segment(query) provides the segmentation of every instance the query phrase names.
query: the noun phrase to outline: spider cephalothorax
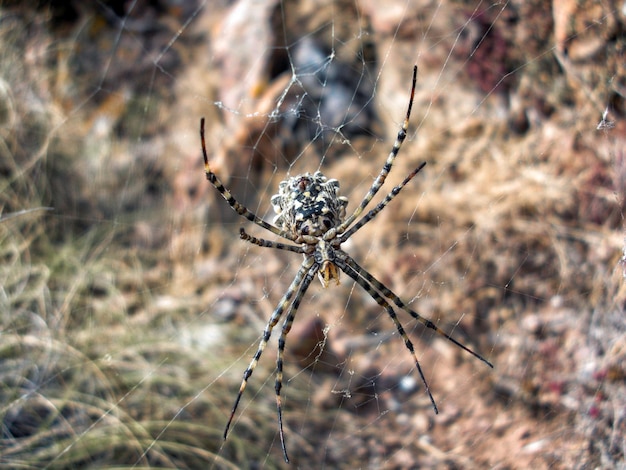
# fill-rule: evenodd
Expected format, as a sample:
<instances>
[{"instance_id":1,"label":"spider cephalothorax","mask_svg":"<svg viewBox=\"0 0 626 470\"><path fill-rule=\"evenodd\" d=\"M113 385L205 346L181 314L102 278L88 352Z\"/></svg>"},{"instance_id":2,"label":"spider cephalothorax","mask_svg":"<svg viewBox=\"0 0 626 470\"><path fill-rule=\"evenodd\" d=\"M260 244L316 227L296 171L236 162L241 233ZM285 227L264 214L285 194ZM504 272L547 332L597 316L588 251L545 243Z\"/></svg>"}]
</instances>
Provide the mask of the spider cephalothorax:
<instances>
[{"instance_id":1,"label":"spider cephalothorax","mask_svg":"<svg viewBox=\"0 0 626 470\"><path fill-rule=\"evenodd\" d=\"M412 356L426 392L436 414L438 409L420 365L412 342L399 320L392 304L406 312L415 320L492 367L490 362L455 339L435 324L412 309L397 295L360 265L346 252L341 249L341 245L385 208L424 166L424 162L406 176L402 183L392 189L383 200L357 221L372 199L381 188L406 137L416 84L417 70L415 65L409 103L405 118L389 156L367 193L350 215L346 217L347 198L339 195L339 184L337 180L327 178L318 171L289 178L279 184L279 192L270 199L276 214L274 225L266 222L237 201L209 166L204 135L204 119L201 119L200 131L206 178L238 214L264 229L294 243L290 244L253 237L240 228L241 239L260 246L303 254L304 261L267 323L257 350L244 374L237 396L224 432L225 440L246 386L270 338L272 331L284 313L286 314L278 342L278 354L275 386L279 431L284 458L288 462L288 458L283 430L281 393L283 376L283 358L286 340L301 301L316 274L327 288L331 280L339 281L339 273L343 272L366 291L387 313Z\"/></svg>"},{"instance_id":2,"label":"spider cephalothorax","mask_svg":"<svg viewBox=\"0 0 626 470\"><path fill-rule=\"evenodd\" d=\"M336 179L328 179L321 172L317 171L312 175L308 173L289 178L279 183L279 193L271 197L271 203L277 215L274 219L274 224L283 230L297 236L306 235L317 237L321 236L330 229L339 225L345 217L345 210L348 203L347 197L339 196L340 185Z\"/></svg>"},{"instance_id":3,"label":"spider cephalothorax","mask_svg":"<svg viewBox=\"0 0 626 470\"><path fill-rule=\"evenodd\" d=\"M305 245L304 258L313 257L313 261L319 265L318 276L323 286L327 288L332 280L339 284L340 271L334 262L335 256L335 249L327 239L335 239L336 231L329 233L329 229L335 229L344 221L348 199L339 195L340 185L336 179L328 179L318 170L312 175L308 173L289 178L279 183L279 192L270 199L276 214L274 224L286 232L294 235L294 241ZM337 249L342 241L337 239L335 244Z\"/></svg>"}]
</instances>

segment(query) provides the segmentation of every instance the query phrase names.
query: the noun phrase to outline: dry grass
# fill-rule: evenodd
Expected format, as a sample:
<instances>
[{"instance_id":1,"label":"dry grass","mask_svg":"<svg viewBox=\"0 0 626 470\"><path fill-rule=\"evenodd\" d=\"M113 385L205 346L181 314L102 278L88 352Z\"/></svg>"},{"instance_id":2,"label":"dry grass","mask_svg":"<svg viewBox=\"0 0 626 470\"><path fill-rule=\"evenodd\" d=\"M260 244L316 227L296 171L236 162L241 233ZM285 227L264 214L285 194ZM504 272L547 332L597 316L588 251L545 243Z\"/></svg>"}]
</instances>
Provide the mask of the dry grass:
<instances>
[{"instance_id":1,"label":"dry grass","mask_svg":"<svg viewBox=\"0 0 626 470\"><path fill-rule=\"evenodd\" d=\"M323 38L324 15L333 14L336 38L358 38L349 28L367 32L378 51L389 52L376 88L379 140L358 136L334 144L322 161L314 144L298 147L294 156L266 141L240 152L229 131L249 144L262 122L214 107L222 86L233 86L227 62L216 69L205 47L224 11L205 9L162 56L158 56L192 12L172 9L160 19L149 42L140 32L147 16L137 8L124 35L98 11L83 12L71 21L57 10L0 7L0 94L0 466L8 468L151 467L182 468L284 468L276 435L273 383L274 344L269 347L249 384L234 429L225 444L221 436L240 378L268 316L297 269L298 257L233 242L240 223L203 179L197 130L200 115L207 116L209 145L219 158L242 157L224 170L235 193L269 219L269 198L286 172L318 169L339 180L352 203L364 193L386 156L404 109L416 41L420 44L420 84L409 138L389 180L395 184L422 159L429 165L392 206L358 233L349 249L357 260L428 316L488 357L497 367L491 371L406 321L443 414L434 418L420 386L410 385L411 360L388 318L348 281L332 291L311 288L287 342L286 432L292 458L298 467L407 468L418 465L443 468L609 468L624 460L626 416L626 336L622 256L625 161L624 99L614 90L625 78L612 61L624 45L624 15L610 9L584 29L571 22L569 51L585 52L575 40L598 36L608 44L604 60L565 63L562 49L551 50L553 35L566 34L563 24L537 17L534 2L510 2L501 17L511 28L495 28L479 51L493 51L494 57L447 56L455 38L449 32L467 25L467 2L444 2L404 11L403 26L395 31L372 2L363 2L359 25L341 19L341 8L322 8L314 19L303 1L303 12L290 11L289 18L305 17ZM516 69L501 89L484 99L494 85L484 67L497 56ZM609 97L615 128L597 131L604 97ZM248 78L267 98L282 76ZM533 18L534 32L508 17L513 11ZM432 43L415 40L415 34L427 25ZM347 58L363 40L345 39ZM327 350L309 353L322 337ZM301 23L287 25L290 35L302 30ZM497 49L500 42L524 47Z\"/></svg>"}]
</instances>

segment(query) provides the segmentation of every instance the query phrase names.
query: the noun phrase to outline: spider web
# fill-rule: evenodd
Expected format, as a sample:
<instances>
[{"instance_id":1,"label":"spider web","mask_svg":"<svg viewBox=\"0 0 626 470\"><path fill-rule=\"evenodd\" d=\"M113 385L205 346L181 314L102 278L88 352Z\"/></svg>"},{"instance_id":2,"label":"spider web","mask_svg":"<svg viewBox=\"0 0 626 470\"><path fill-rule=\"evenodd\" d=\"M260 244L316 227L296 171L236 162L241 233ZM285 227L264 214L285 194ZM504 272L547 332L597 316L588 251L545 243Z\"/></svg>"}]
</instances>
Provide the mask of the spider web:
<instances>
[{"instance_id":1,"label":"spider web","mask_svg":"<svg viewBox=\"0 0 626 470\"><path fill-rule=\"evenodd\" d=\"M626 10L620 1L584 2L421 0L174 2L138 1L0 6L2 49L0 88L2 144L0 243L2 415L1 465L6 467L339 468L495 467L576 468L619 466L626 448L624 238ZM352 210L361 200L384 163L407 110L413 64L420 68L408 137L375 204L423 160L428 165L387 208L343 245L352 257L420 313L495 364L492 370L399 311L441 413L435 416L410 354L385 311L345 274L339 287L310 286L286 340L283 415L290 466L283 462L276 418L274 381L279 322L245 392L226 441L221 438L244 371L256 349L266 323L302 263L299 255L257 247L238 240L240 226L257 237L276 238L236 215L203 176L198 123L204 116L211 167L238 199L267 222L273 220L270 199L285 177L318 170L339 181Z\"/></svg>"}]
</instances>

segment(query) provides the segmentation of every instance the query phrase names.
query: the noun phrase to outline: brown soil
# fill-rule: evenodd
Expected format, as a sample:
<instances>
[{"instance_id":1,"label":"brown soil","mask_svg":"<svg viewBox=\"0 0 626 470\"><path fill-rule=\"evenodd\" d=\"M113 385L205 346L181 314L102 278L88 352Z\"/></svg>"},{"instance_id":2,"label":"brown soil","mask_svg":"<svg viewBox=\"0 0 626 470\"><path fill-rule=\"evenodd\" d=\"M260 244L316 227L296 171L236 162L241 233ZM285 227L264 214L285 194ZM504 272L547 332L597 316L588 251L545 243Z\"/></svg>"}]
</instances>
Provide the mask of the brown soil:
<instances>
[{"instance_id":1,"label":"brown soil","mask_svg":"<svg viewBox=\"0 0 626 470\"><path fill-rule=\"evenodd\" d=\"M33 9L8 2L0 8L3 57L0 88L2 215L0 230L2 303L2 433L0 465L8 467L132 466L186 468L611 468L623 465L626 442L626 330L623 249L626 123L626 18L620 2L529 2L405 1L241 2L214 2L136 2L130 12L112 1L88 7L43 2ZM409 352L385 312L345 275L339 287L314 284L304 298L286 345L284 420L291 465L284 464L277 435L273 380L277 329L248 386L227 441L221 435L243 373L265 325L300 265L300 255L256 247L239 240L239 227L272 241L275 237L234 214L204 177L198 130L203 115L212 168L239 199L266 220L272 221L270 198L285 175L318 170L338 180L353 209L384 163L405 113L413 63L420 69L409 134L379 199L423 160L428 165L378 217L344 246L356 260L418 311L493 363L490 368L400 312L441 413L435 416ZM331 123L320 133L311 112L319 111L322 120L337 116L312 100L318 89L305 79L290 83L299 51L305 58L333 56L334 72L358 89L344 111L350 122ZM341 89L329 78L316 98L341 101Z\"/></svg>"}]
</instances>

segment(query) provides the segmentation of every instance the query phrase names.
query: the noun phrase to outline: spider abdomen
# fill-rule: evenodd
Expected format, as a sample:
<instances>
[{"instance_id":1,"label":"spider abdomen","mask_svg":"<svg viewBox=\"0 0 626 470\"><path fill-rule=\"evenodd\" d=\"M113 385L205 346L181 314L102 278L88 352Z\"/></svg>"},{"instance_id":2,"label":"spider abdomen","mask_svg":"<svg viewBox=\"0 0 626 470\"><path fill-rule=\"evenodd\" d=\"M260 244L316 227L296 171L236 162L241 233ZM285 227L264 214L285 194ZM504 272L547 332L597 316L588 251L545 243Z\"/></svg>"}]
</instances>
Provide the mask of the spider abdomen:
<instances>
[{"instance_id":1,"label":"spider abdomen","mask_svg":"<svg viewBox=\"0 0 626 470\"><path fill-rule=\"evenodd\" d=\"M340 185L336 179L328 179L321 172L317 171L312 175L307 173L286 179L279 184L279 192L270 199L276 215L274 221L275 225L286 231L296 235L307 235L319 237L331 229L340 225L345 217L345 210L348 202L347 198L339 195Z\"/></svg>"}]
</instances>

